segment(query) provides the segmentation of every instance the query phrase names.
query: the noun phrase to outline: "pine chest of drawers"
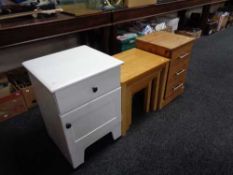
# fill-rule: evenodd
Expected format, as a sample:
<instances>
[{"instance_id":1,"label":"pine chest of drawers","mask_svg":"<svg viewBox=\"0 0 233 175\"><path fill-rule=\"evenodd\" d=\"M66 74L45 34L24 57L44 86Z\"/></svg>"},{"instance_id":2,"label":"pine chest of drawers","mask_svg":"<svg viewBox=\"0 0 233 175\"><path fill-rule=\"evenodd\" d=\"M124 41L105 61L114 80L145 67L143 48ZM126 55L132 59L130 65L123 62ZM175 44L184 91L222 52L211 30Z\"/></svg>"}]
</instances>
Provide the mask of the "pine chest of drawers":
<instances>
[{"instance_id":1,"label":"pine chest of drawers","mask_svg":"<svg viewBox=\"0 0 233 175\"><path fill-rule=\"evenodd\" d=\"M121 136L121 99L120 76L120 66L122 62L114 58L86 46L82 46L28 61L23 63L24 67L29 71L32 82L40 108L48 133L65 156L75 168L84 162L84 153L86 148L102 137L111 132L114 140Z\"/></svg>"},{"instance_id":2,"label":"pine chest of drawers","mask_svg":"<svg viewBox=\"0 0 233 175\"><path fill-rule=\"evenodd\" d=\"M185 80L191 54L194 38L184 36L170 33L166 32L158 32L142 37L138 38L136 44L138 48L162 56L166 57L170 59L169 71L168 71L166 87L164 91L163 99L160 99L160 108L164 107L167 104L180 95L184 92L184 88Z\"/></svg>"}]
</instances>

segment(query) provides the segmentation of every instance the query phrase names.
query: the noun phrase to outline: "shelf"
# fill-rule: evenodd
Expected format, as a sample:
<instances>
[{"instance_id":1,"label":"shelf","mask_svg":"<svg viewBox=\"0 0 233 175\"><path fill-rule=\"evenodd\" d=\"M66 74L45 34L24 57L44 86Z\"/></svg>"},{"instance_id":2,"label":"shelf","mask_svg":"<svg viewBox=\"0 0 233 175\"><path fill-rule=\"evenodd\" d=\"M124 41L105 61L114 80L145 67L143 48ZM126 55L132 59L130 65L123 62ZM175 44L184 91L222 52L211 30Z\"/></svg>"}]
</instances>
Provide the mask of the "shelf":
<instances>
[{"instance_id":1,"label":"shelf","mask_svg":"<svg viewBox=\"0 0 233 175\"><path fill-rule=\"evenodd\" d=\"M128 8L114 11L113 14L113 25L135 21L137 20L146 18L165 14L193 8L207 5L220 3L228 1L226 0L178 0L180 1L175 1L167 3L162 4L151 5L142 7L132 8Z\"/></svg>"},{"instance_id":2,"label":"shelf","mask_svg":"<svg viewBox=\"0 0 233 175\"><path fill-rule=\"evenodd\" d=\"M5 21L0 21L0 48L5 48L41 40L48 39L84 31L111 26L112 26L137 20L169 13L201 6L225 2L228 0L181 0L162 4L151 5L142 7L132 8L128 8L117 10L102 12L98 12L84 15L80 16L75 16L62 13L54 17L43 19L21 18Z\"/></svg>"},{"instance_id":3,"label":"shelf","mask_svg":"<svg viewBox=\"0 0 233 175\"><path fill-rule=\"evenodd\" d=\"M39 40L52 38L66 35L87 30L109 26L111 25L111 12L100 12L86 15L78 16L73 16L65 14L58 14L57 16L45 19L20 18L12 20L6 21L0 21L0 36L1 40L0 44L0 48L4 48L17 45L35 41Z\"/></svg>"}]
</instances>

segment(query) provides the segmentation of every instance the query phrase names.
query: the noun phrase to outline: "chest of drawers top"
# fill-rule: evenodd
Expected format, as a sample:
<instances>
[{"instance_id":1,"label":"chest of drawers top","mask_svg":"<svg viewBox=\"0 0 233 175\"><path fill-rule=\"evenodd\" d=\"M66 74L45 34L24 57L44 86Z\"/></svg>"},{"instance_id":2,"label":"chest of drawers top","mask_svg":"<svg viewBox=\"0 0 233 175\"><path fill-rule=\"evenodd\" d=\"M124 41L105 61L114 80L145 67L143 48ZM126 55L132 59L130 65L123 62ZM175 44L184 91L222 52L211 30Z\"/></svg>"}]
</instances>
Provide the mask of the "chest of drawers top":
<instances>
[{"instance_id":1,"label":"chest of drawers top","mask_svg":"<svg viewBox=\"0 0 233 175\"><path fill-rule=\"evenodd\" d=\"M115 59L108 55L93 49L87 46L82 46L70 49L31 60L23 63L24 67L45 86L52 93L66 87L101 73L119 66L122 64L122 61Z\"/></svg>"},{"instance_id":2,"label":"chest of drawers top","mask_svg":"<svg viewBox=\"0 0 233 175\"><path fill-rule=\"evenodd\" d=\"M150 43L154 45L155 45L172 50L177 49L179 47L189 43L195 40L193 39L195 38L188 37L181 35L171 33L167 32L157 32L138 38L139 41L142 41Z\"/></svg>"},{"instance_id":3,"label":"chest of drawers top","mask_svg":"<svg viewBox=\"0 0 233 175\"><path fill-rule=\"evenodd\" d=\"M179 56L180 56L181 52L188 51L190 51L194 40L194 38L176 34L171 33L167 32L156 32L146 36L140 37L137 40L137 48L139 48L153 53L156 54L167 57L168 58L175 58Z\"/></svg>"}]
</instances>

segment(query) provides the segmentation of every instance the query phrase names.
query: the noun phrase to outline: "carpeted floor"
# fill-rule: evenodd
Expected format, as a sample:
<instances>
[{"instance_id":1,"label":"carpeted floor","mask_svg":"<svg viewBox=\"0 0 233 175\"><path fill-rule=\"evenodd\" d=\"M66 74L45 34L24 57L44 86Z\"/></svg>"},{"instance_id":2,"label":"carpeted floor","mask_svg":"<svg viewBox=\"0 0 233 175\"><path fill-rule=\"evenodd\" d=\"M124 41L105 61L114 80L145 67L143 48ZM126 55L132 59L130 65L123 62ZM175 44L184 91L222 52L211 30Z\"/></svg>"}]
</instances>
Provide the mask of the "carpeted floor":
<instances>
[{"instance_id":1,"label":"carpeted floor","mask_svg":"<svg viewBox=\"0 0 233 175\"><path fill-rule=\"evenodd\" d=\"M139 116L126 136L113 143L109 137L107 137L88 150L88 154L86 163L77 169L73 170L47 135L38 108L33 109L27 113L6 122L0 124L0 175L98 175L170 175L232 175L233 173L233 27L222 32L200 39L195 45L188 76L185 94L164 109L158 112Z\"/></svg>"}]
</instances>

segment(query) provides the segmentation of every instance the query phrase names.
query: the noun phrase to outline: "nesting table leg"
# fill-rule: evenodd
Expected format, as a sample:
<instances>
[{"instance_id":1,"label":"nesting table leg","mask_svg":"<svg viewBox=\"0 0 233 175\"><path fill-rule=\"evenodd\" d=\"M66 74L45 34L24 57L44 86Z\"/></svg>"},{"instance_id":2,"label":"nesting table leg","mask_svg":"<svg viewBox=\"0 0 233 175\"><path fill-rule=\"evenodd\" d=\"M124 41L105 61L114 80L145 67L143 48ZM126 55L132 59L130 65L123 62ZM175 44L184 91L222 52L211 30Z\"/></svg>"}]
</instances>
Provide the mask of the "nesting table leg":
<instances>
[{"instance_id":1,"label":"nesting table leg","mask_svg":"<svg viewBox=\"0 0 233 175\"><path fill-rule=\"evenodd\" d=\"M160 80L160 84L159 97L158 108L161 109L162 109L165 104L164 103L164 99L166 88L167 80L168 76L169 64L166 64L166 67L165 65L161 72Z\"/></svg>"},{"instance_id":2,"label":"nesting table leg","mask_svg":"<svg viewBox=\"0 0 233 175\"><path fill-rule=\"evenodd\" d=\"M152 89L151 91L152 85L152 81L150 81L150 82L146 88L145 90L144 101L144 108L145 112L149 112L150 110L150 105L151 97L151 93Z\"/></svg>"},{"instance_id":3,"label":"nesting table leg","mask_svg":"<svg viewBox=\"0 0 233 175\"><path fill-rule=\"evenodd\" d=\"M152 91L151 100L151 105L152 111L156 111L158 107L158 102L159 98L158 95L159 97L160 82L161 72L157 72L159 73L156 73L156 75L153 81Z\"/></svg>"},{"instance_id":4,"label":"nesting table leg","mask_svg":"<svg viewBox=\"0 0 233 175\"><path fill-rule=\"evenodd\" d=\"M121 101L122 101L121 105L122 117L122 123L121 121L122 125L121 127L122 129L122 135L125 135L129 127L131 122L132 100L132 96L130 92L129 91L128 87L126 85L122 85L122 92L121 97L122 95Z\"/></svg>"}]
</instances>

